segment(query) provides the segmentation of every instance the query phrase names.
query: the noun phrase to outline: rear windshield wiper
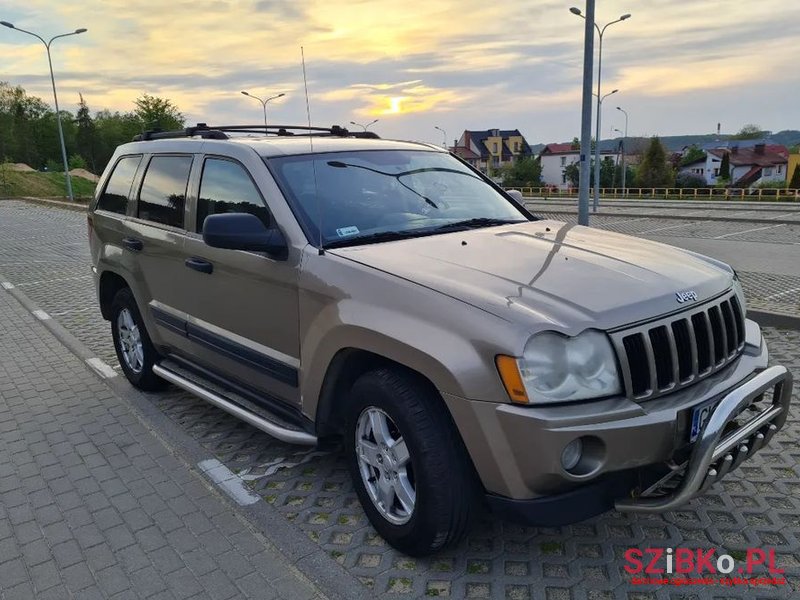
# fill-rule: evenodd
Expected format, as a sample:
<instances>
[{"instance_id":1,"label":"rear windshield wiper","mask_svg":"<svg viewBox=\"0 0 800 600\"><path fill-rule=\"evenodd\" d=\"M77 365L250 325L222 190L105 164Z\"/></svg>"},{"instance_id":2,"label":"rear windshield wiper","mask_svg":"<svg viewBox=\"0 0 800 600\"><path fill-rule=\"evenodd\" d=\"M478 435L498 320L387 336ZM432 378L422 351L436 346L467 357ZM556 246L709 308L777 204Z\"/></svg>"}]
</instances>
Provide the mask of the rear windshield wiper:
<instances>
[{"instance_id":1,"label":"rear windshield wiper","mask_svg":"<svg viewBox=\"0 0 800 600\"><path fill-rule=\"evenodd\" d=\"M384 242L423 236L431 233L431 229L421 230L417 230L380 232L359 236L353 236L329 242L324 245L325 249Z\"/></svg>"},{"instance_id":2,"label":"rear windshield wiper","mask_svg":"<svg viewBox=\"0 0 800 600\"><path fill-rule=\"evenodd\" d=\"M504 219L480 217L447 223L436 228L436 231L442 231L466 229L470 229L509 224L525 222L525 221L510 219Z\"/></svg>"}]
</instances>

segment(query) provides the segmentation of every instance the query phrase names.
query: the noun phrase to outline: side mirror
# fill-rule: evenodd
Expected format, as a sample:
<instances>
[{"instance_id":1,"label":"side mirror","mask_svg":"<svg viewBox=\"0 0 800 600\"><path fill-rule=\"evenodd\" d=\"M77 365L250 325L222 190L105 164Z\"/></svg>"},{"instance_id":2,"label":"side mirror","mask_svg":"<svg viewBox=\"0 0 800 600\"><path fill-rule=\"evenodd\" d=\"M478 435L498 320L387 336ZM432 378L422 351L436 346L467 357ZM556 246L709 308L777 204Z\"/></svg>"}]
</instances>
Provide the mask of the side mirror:
<instances>
[{"instance_id":1,"label":"side mirror","mask_svg":"<svg viewBox=\"0 0 800 600\"><path fill-rule=\"evenodd\" d=\"M267 253L274 256L285 257L288 249L286 241L280 230L276 227L269 228L255 215L248 213L224 213L207 216L203 225L203 239L206 244L212 247L237 250L258 251Z\"/></svg>"},{"instance_id":2,"label":"side mirror","mask_svg":"<svg viewBox=\"0 0 800 600\"><path fill-rule=\"evenodd\" d=\"M522 192L518 190L507 190L508 191L506 193L510 196L516 201L521 204L524 202L524 198Z\"/></svg>"}]
</instances>

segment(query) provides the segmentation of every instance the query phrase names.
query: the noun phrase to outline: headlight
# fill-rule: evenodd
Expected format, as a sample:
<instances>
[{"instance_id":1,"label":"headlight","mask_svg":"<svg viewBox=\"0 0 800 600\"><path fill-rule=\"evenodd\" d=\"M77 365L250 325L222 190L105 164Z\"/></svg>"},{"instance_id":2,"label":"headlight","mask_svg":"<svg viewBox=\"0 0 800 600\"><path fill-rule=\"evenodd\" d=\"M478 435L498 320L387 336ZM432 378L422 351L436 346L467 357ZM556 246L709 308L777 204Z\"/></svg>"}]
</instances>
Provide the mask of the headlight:
<instances>
[{"instance_id":1,"label":"headlight","mask_svg":"<svg viewBox=\"0 0 800 600\"><path fill-rule=\"evenodd\" d=\"M573 401L614 395L622 391L614 352L608 337L600 331L589 330L573 338L551 332L545 332L534 336L527 342L522 358L498 357L497 365L506 388L512 400L516 402L535 404Z\"/></svg>"},{"instance_id":2,"label":"headlight","mask_svg":"<svg viewBox=\"0 0 800 600\"><path fill-rule=\"evenodd\" d=\"M733 287L738 301L740 305L742 312L743 316L747 314L747 309L746 300L742 285L737 273L734 271Z\"/></svg>"}]
</instances>

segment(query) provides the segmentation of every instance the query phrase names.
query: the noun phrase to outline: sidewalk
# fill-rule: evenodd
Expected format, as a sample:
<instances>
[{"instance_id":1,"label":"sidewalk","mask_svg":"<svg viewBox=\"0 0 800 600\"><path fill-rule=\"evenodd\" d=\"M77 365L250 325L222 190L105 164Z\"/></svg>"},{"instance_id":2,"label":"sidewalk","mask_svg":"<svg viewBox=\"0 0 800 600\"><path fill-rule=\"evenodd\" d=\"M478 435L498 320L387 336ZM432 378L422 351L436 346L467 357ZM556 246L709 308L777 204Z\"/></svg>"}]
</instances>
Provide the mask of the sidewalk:
<instances>
[{"instance_id":1,"label":"sidewalk","mask_svg":"<svg viewBox=\"0 0 800 600\"><path fill-rule=\"evenodd\" d=\"M233 513L226 501L147 429L125 403L4 290L0 289L0 589L3 599L126 598L323 598L320 592L294 568L284 555Z\"/></svg>"}]
</instances>

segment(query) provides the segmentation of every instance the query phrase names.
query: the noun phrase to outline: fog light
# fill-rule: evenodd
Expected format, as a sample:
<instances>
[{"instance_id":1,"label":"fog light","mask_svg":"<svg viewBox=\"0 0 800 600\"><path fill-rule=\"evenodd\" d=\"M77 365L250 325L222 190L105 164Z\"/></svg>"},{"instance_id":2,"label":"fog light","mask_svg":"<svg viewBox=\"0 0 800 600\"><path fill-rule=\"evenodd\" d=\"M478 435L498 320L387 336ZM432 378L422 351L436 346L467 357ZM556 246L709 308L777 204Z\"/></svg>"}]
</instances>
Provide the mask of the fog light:
<instances>
[{"instance_id":1,"label":"fog light","mask_svg":"<svg viewBox=\"0 0 800 600\"><path fill-rule=\"evenodd\" d=\"M581 438L577 438L566 445L562 452L561 459L562 467L567 471L573 470L578 463L580 461L583 449L583 444Z\"/></svg>"}]
</instances>

